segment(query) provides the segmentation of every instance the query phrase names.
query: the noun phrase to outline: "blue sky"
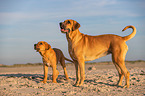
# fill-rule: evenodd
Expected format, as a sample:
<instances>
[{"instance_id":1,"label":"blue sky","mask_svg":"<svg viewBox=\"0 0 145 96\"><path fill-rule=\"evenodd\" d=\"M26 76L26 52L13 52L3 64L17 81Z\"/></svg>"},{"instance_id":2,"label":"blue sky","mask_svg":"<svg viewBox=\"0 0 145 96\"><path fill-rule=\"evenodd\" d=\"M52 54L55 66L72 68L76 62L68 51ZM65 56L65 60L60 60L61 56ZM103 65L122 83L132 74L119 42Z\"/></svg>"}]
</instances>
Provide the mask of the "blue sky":
<instances>
[{"instance_id":1,"label":"blue sky","mask_svg":"<svg viewBox=\"0 0 145 96\"><path fill-rule=\"evenodd\" d=\"M134 25L137 29L137 33L135 37L127 42L129 50L126 56L126 60L145 60L145 10L145 0L0 0L0 64L18 64L33 63L42 62L40 55L33 50L33 45L39 41L45 41L49 43L53 47L59 48L62 50L66 57L70 58L68 52L66 39L65 35L60 32L59 26L59 22L63 21L67 19L73 19L77 21L81 24L80 31L85 34L95 35L106 34L116 34L121 36L125 36L131 33L133 30L129 29L124 32L121 31L125 26L130 25ZM111 61L111 56L108 56L95 60L96 62L103 61Z\"/></svg>"}]
</instances>

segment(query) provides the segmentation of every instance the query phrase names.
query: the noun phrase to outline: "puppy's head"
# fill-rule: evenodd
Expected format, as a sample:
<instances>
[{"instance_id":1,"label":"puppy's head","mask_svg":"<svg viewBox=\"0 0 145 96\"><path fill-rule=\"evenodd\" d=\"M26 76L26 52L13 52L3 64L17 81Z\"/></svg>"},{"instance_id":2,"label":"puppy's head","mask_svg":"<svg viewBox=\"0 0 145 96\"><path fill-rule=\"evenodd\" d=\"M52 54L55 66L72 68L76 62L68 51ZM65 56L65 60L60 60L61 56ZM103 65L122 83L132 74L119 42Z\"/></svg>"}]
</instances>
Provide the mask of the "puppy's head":
<instances>
[{"instance_id":1,"label":"puppy's head","mask_svg":"<svg viewBox=\"0 0 145 96\"><path fill-rule=\"evenodd\" d=\"M38 52L42 51L49 50L50 47L51 49L51 47L47 42L43 41L40 41L36 44L34 44L34 49Z\"/></svg>"},{"instance_id":2,"label":"puppy's head","mask_svg":"<svg viewBox=\"0 0 145 96\"><path fill-rule=\"evenodd\" d=\"M77 22L73 20L69 19L67 20L63 21L65 22L60 22L60 28L62 33L68 33L72 32L76 30L80 27L80 24Z\"/></svg>"}]
</instances>

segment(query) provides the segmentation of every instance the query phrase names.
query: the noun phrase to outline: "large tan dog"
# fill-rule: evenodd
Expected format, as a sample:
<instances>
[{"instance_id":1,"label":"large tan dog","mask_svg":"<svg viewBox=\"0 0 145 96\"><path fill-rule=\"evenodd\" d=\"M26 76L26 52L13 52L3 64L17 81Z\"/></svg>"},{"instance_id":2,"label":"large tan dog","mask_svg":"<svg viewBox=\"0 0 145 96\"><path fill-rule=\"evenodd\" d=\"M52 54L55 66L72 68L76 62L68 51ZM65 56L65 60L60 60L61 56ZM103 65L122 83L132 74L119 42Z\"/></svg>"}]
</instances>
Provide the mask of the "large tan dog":
<instances>
[{"instance_id":1,"label":"large tan dog","mask_svg":"<svg viewBox=\"0 0 145 96\"><path fill-rule=\"evenodd\" d=\"M94 36L85 35L81 33L80 32L78 28L80 27L80 24L77 22L73 20L65 20L64 22L60 22L60 26L61 30L62 33L66 33L66 37L68 42L68 47L69 53L75 64L76 72L76 81L75 86L81 86L83 83L85 79L85 61L88 61L96 59L109 54L112 54L112 59L115 66L118 71L119 75L119 80L117 85L122 85L122 82L124 75L126 80L126 84L123 88L127 87L128 88L130 84L129 83L129 76L130 74L127 69L124 62L128 47L125 42L134 37L136 33L136 28L133 26L128 26L123 29L123 31L129 28L132 28L133 30L133 31L130 35L123 37L111 34L102 35Z\"/></svg>"},{"instance_id":2,"label":"large tan dog","mask_svg":"<svg viewBox=\"0 0 145 96\"><path fill-rule=\"evenodd\" d=\"M48 71L48 67L52 67L53 71L53 76L52 74L53 82L56 83L57 83L56 79L57 79L59 73L57 69L57 63L60 62L64 70L64 75L65 73L66 80L70 80L69 79L66 69L65 60L72 62L74 62L70 60L65 57L64 56L61 50L56 48L54 48L52 49L50 45L46 42L42 41L41 41L36 44L34 44L34 49L41 54L43 60L44 72L44 78L42 82L45 83L46 83L47 79Z\"/></svg>"}]
</instances>

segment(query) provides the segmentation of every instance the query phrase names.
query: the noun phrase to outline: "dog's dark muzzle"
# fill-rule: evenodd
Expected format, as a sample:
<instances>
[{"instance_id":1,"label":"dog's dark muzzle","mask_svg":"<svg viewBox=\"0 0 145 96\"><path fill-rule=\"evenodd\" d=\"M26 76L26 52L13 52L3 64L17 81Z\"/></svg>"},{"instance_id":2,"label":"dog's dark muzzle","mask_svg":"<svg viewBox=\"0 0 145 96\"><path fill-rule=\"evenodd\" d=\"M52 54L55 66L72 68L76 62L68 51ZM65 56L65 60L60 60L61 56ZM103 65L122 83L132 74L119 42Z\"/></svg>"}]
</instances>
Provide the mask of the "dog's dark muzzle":
<instances>
[{"instance_id":1,"label":"dog's dark muzzle","mask_svg":"<svg viewBox=\"0 0 145 96\"><path fill-rule=\"evenodd\" d=\"M62 22L58 23L60 24L60 28L62 33L69 33L70 31L70 29L68 27L66 30L66 27Z\"/></svg>"}]
</instances>

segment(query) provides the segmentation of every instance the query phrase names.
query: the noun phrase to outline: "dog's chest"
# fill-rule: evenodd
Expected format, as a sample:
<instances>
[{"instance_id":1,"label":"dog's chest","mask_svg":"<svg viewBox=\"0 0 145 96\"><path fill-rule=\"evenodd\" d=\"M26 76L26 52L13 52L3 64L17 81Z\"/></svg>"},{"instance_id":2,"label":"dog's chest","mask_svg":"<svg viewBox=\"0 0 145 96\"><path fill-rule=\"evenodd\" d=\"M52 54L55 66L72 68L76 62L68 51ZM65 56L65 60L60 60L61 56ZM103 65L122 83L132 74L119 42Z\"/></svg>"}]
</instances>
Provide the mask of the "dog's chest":
<instances>
[{"instance_id":1,"label":"dog's chest","mask_svg":"<svg viewBox=\"0 0 145 96\"><path fill-rule=\"evenodd\" d=\"M51 65L50 63L46 63L46 64L49 68Z\"/></svg>"},{"instance_id":2,"label":"dog's chest","mask_svg":"<svg viewBox=\"0 0 145 96\"><path fill-rule=\"evenodd\" d=\"M69 37L68 35L67 37L68 45L68 49L70 56L73 60L76 60L75 51L74 53L73 47L75 46L72 46L72 42L70 38Z\"/></svg>"},{"instance_id":3,"label":"dog's chest","mask_svg":"<svg viewBox=\"0 0 145 96\"><path fill-rule=\"evenodd\" d=\"M43 63L49 67L51 67L51 63L47 61L43 61L45 62Z\"/></svg>"},{"instance_id":4,"label":"dog's chest","mask_svg":"<svg viewBox=\"0 0 145 96\"><path fill-rule=\"evenodd\" d=\"M70 56L73 60L76 60L76 57L74 51L72 47L72 44L69 43L68 45L68 49Z\"/></svg>"},{"instance_id":5,"label":"dog's chest","mask_svg":"<svg viewBox=\"0 0 145 96\"><path fill-rule=\"evenodd\" d=\"M45 57L44 55L43 58L43 63L49 67L51 67L51 63L49 59L50 58Z\"/></svg>"}]
</instances>

